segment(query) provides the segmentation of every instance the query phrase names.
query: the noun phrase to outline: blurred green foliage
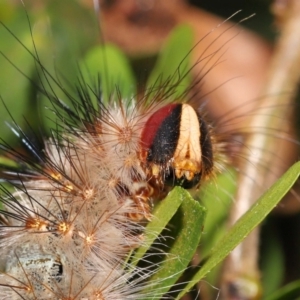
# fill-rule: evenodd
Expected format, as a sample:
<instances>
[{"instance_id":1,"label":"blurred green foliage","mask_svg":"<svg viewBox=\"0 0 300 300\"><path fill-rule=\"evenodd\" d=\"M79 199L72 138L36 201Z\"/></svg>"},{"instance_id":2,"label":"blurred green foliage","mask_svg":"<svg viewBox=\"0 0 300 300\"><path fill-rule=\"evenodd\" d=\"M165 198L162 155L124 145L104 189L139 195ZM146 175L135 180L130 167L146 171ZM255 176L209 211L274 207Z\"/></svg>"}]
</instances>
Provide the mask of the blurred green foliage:
<instances>
[{"instance_id":1,"label":"blurred green foliage","mask_svg":"<svg viewBox=\"0 0 300 300\"><path fill-rule=\"evenodd\" d=\"M83 7L73 0L57 0L47 1L41 6L28 3L25 8L17 2L0 0L0 19L4 25L0 26L0 93L3 103L0 109L0 131L2 139L13 145L18 141L9 128L5 125L5 121L15 122L21 126L25 126L27 121L38 130L47 131L47 128L55 126L55 117L51 111L44 107L51 107L47 98L39 90L47 90L68 104L68 93L76 97L74 86L82 75L92 88L97 84L97 66L100 70L107 69L99 76L107 81L102 80L103 92L106 98L111 94L116 82L121 93L129 98L135 94L136 80L129 66L130 64L119 51L112 46L108 46L105 50L98 45L99 33L93 12ZM197 196L207 209L207 216L199 253L201 258L206 257L211 253L211 249L220 239L226 231L225 225L235 186L235 171L229 170L202 190L201 194ZM300 284L297 280L281 290L277 290L285 281L285 261L284 250L285 246L279 236L273 232L274 227L270 226L274 219L267 219L263 234L262 251L261 259L262 277L266 300L295 300L300 289ZM182 59L191 48L187 29L180 28L177 38L175 33L158 61L156 67L149 80L151 86L158 82L158 78L164 79L174 74L174 66L178 66ZM261 11L266 12L267 4L257 1L239 2L240 9L244 5L256 12L256 7ZM231 14L236 10L236 1L228 1L225 12ZM253 28L266 26L256 25L263 22L263 17L259 16L249 22ZM175 47L181 50L176 53L176 57L169 56L175 43L182 43L183 47ZM218 274L212 272L207 278L212 284L216 285ZM220 10L227 4L220 0L216 6ZM184 91L189 82L188 76L187 81L183 81L183 88L179 92ZM271 37L271 24L264 33ZM186 72L188 65L184 63L182 73ZM121 78L125 78L125 86L120 86L120 82L124 82ZM299 269L291 280L300 275ZM266 13L266 21L270 21L270 15ZM299 266L299 255L295 264ZM300 251L299 240L297 246ZM229 3L234 3L231 8ZM255 20L259 21L254 26ZM29 16L27 20L26 10Z\"/></svg>"}]
</instances>

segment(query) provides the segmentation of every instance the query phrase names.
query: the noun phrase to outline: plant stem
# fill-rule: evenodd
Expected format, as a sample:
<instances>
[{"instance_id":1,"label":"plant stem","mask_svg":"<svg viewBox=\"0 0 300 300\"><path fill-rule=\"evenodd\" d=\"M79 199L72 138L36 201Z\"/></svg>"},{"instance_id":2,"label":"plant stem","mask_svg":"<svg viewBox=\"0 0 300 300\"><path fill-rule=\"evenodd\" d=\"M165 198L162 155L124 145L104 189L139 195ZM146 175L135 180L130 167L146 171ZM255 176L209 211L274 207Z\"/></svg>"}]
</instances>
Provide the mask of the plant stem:
<instances>
[{"instance_id":1,"label":"plant stem","mask_svg":"<svg viewBox=\"0 0 300 300\"><path fill-rule=\"evenodd\" d=\"M291 139L291 135L286 133L292 130L289 126L292 113L292 106L299 80L300 50L300 37L299 33L300 23L300 0L292 0L286 8L286 15L271 63L266 85L262 95L266 95L261 100L257 114L253 115L249 121L250 134L246 142L241 156L247 158L241 166L237 184L238 188L232 209L229 223L230 227L244 214L255 201L275 180L285 169L292 154L293 150L287 136ZM230 254L226 261L222 278L222 299L260 299L259 274L257 263L258 259L259 228L257 228ZM261 128L267 128L268 132L261 133Z\"/></svg>"}]
</instances>

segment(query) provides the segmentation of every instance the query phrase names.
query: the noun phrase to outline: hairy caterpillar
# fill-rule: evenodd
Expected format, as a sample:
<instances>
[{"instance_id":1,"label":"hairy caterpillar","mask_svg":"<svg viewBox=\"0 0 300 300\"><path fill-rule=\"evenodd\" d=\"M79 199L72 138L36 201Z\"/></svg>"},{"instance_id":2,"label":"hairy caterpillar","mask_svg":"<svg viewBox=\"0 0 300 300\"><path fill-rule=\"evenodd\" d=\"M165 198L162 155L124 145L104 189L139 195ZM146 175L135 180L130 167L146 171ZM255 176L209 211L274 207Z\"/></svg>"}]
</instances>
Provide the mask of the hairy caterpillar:
<instances>
[{"instance_id":1,"label":"hairy caterpillar","mask_svg":"<svg viewBox=\"0 0 300 300\"><path fill-rule=\"evenodd\" d=\"M152 122L148 123L149 119L166 107L163 102L158 104L154 101L147 104L145 98L141 109L138 104L124 105L121 100L108 109L103 105L100 116L87 101L77 108L79 113L85 108L86 114L73 116L70 125L65 121L65 128L46 143L42 158L31 142L29 148L37 157L31 162L24 157L23 161L32 166L28 170L25 164L23 172L5 173L15 178L21 176L30 182L21 185L19 193L13 194L4 188L7 197L6 204L14 211L18 210L19 202L23 203L24 216L8 214L9 217L20 221L24 229L19 238L19 228L15 232L23 245L16 249L7 267L17 278L2 276L7 286L3 293L4 297L11 297L21 294L18 290L27 291L28 295L20 295L26 299L52 298L65 299L129 299L160 298L161 294L142 295L142 288L130 285L126 287L127 282L136 283L133 276L148 277L147 272L139 269L128 273L123 271L131 266L122 263L127 252L143 243L140 233L144 229L136 220L151 218L151 214L147 195L151 195L151 188L162 194L166 177L170 177L171 185L178 179L182 178L180 171L172 166L175 176L168 169L169 153L166 160L147 167L141 167L136 155L139 142L140 130L149 125L155 127ZM45 249L38 248L31 239L35 239L36 234L27 240L26 230L41 231L36 237L41 237ZM102 202L92 202L88 205L89 200L95 197L95 192L105 200L114 199L104 206ZM77 265L78 260L70 258L79 254L89 258L84 265ZM97 229L96 250L90 247L91 233ZM178 149L178 142L186 129L178 129L173 148ZM101 232L113 232L116 236L108 244L106 235L101 236ZM6 243L13 245L15 236L7 233ZM177 104L173 108L190 111L189 106ZM95 255L99 260L96 266L103 271L102 278L95 269ZM83 127L75 130L72 121L82 123ZM27 278L18 287L13 282L25 277ZM40 270L47 275L39 277L36 275L39 263ZM89 86L83 86L82 95L86 97ZM28 260L27 251L32 252L35 259ZM72 243L76 244L77 250L68 249ZM186 179L193 176L185 170L184 175ZM55 249L59 257L53 257L51 249ZM26 136L20 130L19 134L27 143ZM154 178L155 183L149 187L147 182ZM120 131L124 123L130 130ZM146 153L151 141L142 140L147 146ZM62 105L54 95L52 101ZM82 282L82 273L88 279ZM41 192L46 192L47 196L40 196ZM150 158L143 161L153 163ZM157 95L166 91L162 88ZM128 164L120 165L125 159ZM97 176L101 178L100 182L95 180ZM35 186L39 181L39 191ZM158 135L158 142L163 139ZM19 201L12 201L18 196ZM87 214L90 219L86 224ZM65 240L61 246L60 239ZM9 231L15 230L8 226ZM6 147L7 152L12 149ZM42 161L43 167L39 169ZM118 226L113 227L112 222ZM59 115L59 109L55 112Z\"/></svg>"}]
</instances>

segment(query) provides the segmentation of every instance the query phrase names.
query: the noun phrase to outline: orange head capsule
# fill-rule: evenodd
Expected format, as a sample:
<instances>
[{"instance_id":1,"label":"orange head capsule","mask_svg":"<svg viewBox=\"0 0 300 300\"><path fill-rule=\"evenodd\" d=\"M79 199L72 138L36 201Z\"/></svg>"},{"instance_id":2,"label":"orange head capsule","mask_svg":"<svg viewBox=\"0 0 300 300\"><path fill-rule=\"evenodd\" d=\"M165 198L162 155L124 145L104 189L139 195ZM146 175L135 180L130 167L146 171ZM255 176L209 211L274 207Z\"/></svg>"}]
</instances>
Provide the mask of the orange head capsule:
<instances>
[{"instance_id":1,"label":"orange head capsule","mask_svg":"<svg viewBox=\"0 0 300 300\"><path fill-rule=\"evenodd\" d=\"M166 184L180 185L186 188L190 188L198 184L203 176L211 172L213 167L213 154L210 133L206 124L193 107L188 104L176 104L172 103L164 106L151 115L145 124L141 136L141 159L148 167L152 176L157 178L161 177Z\"/></svg>"}]
</instances>

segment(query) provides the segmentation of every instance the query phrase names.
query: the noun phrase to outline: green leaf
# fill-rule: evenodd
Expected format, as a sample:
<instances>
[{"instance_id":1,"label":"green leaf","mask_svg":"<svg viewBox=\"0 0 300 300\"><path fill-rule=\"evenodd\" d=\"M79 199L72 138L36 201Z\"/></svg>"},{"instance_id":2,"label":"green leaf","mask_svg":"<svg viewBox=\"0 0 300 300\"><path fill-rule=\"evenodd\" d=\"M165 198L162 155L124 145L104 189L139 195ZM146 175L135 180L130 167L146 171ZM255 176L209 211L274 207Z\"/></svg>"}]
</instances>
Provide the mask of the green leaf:
<instances>
[{"instance_id":1,"label":"green leaf","mask_svg":"<svg viewBox=\"0 0 300 300\"><path fill-rule=\"evenodd\" d=\"M170 194L173 199L177 198L181 199L182 204L172 219L165 233L173 238L167 240L166 244L167 248L167 253L160 265L159 270L150 278L151 290L156 290L161 295L165 294L176 282L180 276L185 270L192 258L199 244L206 214L206 209L193 199L187 191L177 186ZM144 291L146 295L148 290Z\"/></svg>"},{"instance_id":2,"label":"green leaf","mask_svg":"<svg viewBox=\"0 0 300 300\"><path fill-rule=\"evenodd\" d=\"M300 173L300 161L291 167L269 190L264 193L248 212L244 214L213 249L210 256L198 272L194 276L178 296L177 299L179 299L193 287L198 282L230 253L237 245L243 241L246 237L267 215L277 204L290 189L298 178Z\"/></svg>"},{"instance_id":3,"label":"green leaf","mask_svg":"<svg viewBox=\"0 0 300 300\"><path fill-rule=\"evenodd\" d=\"M263 295L269 295L278 289L282 283L284 278L284 268L285 270L284 259L285 261L282 245L278 236L274 230L274 221L270 217L264 226L263 226L261 234L261 249L260 253L261 269L262 276L261 277Z\"/></svg>"},{"instance_id":4,"label":"green leaf","mask_svg":"<svg viewBox=\"0 0 300 300\"><path fill-rule=\"evenodd\" d=\"M32 25L34 28L34 39L38 54L44 68L44 72L37 67L33 76L38 78L37 82L40 89L44 90L58 98L68 106L72 107L70 97L78 98L76 87L78 83L78 64L84 53L94 45L98 35L96 24L93 12L89 9L85 8L76 1L70 0L61 1L59 0L53 0L46 3L43 11L39 11L37 21ZM52 110L52 104L47 95L35 90L35 97L31 97L38 100L30 107L39 106L41 119L36 124L37 128L43 123L45 128L53 128L57 126L57 123L62 125L65 122L57 121L57 117ZM61 112L65 118L69 118L66 112ZM64 13L68 10L68 14Z\"/></svg>"},{"instance_id":5,"label":"green leaf","mask_svg":"<svg viewBox=\"0 0 300 300\"><path fill-rule=\"evenodd\" d=\"M210 253L211 250L224 235L228 231L227 222L228 216L233 202L233 198L236 188L236 173L234 169L229 169L225 172L220 174L217 177L202 184L196 199L200 198L200 202L207 210L207 215L203 234L201 240L201 244L198 250L201 259L206 259ZM220 271L220 268L216 268L206 275L206 279L210 284L214 285L218 284ZM189 272L189 277L192 277L191 272Z\"/></svg>"},{"instance_id":6,"label":"green leaf","mask_svg":"<svg viewBox=\"0 0 300 300\"><path fill-rule=\"evenodd\" d=\"M154 241L159 235L162 231L167 225L178 209L182 203L183 199L181 195L181 191L175 188L168 195L163 201L160 201L158 205L157 204L153 213L153 220L147 224L145 231L148 234L145 236L146 244L138 249L134 255L132 259L132 266L135 266L138 262L143 256L150 247Z\"/></svg>"},{"instance_id":7,"label":"green leaf","mask_svg":"<svg viewBox=\"0 0 300 300\"><path fill-rule=\"evenodd\" d=\"M264 298L264 300L299 300L300 298L300 280L298 280L288 284L282 288L275 292L271 295L267 297Z\"/></svg>"},{"instance_id":8,"label":"green leaf","mask_svg":"<svg viewBox=\"0 0 300 300\"><path fill-rule=\"evenodd\" d=\"M40 129L44 125L53 127L53 121L48 121L54 119L52 111L45 110L44 106L51 107L48 97L40 94L40 89L44 89L53 94L69 105L64 89L71 93L75 90L71 87L77 79L76 69L80 55L95 42L98 33L92 11L73 0L53 0L45 3L37 9L30 10L31 4L26 2L24 7L20 1L10 5L6 5L9 1L0 4L1 8L0 18L4 25L0 25L0 63L1 67L0 80L0 92L8 110L0 103L0 117L2 121L11 121L8 111L10 112L17 124L21 127L26 124L25 119L30 121L31 127ZM1 126L1 137L11 144L17 139L7 126ZM40 61L45 70L35 61L33 57ZM30 16L27 20L26 10ZM37 111L39 107L43 107L41 111Z\"/></svg>"},{"instance_id":9,"label":"green leaf","mask_svg":"<svg viewBox=\"0 0 300 300\"><path fill-rule=\"evenodd\" d=\"M0 154L0 165L2 166L13 167L17 167L18 165L15 161L11 159L4 156L1 156Z\"/></svg>"},{"instance_id":10,"label":"green leaf","mask_svg":"<svg viewBox=\"0 0 300 300\"><path fill-rule=\"evenodd\" d=\"M172 96L173 99L182 96L189 86L191 82L190 61L190 56L193 40L193 33L191 27L186 25L182 25L173 30L163 50L159 56L158 60L151 74L147 83L147 87L152 95L163 86L165 87L168 96Z\"/></svg>"},{"instance_id":11,"label":"green leaf","mask_svg":"<svg viewBox=\"0 0 300 300\"><path fill-rule=\"evenodd\" d=\"M224 234L227 229L226 227L227 225L226 223L231 206L233 201L232 196L236 189L236 174L235 170L231 169L219 175L215 179L205 183L206 184L201 185L200 192L197 196L200 200L201 204L207 209L207 215L205 225L205 234L202 238L201 249L201 257L206 257L212 248L216 243Z\"/></svg>"},{"instance_id":12,"label":"green leaf","mask_svg":"<svg viewBox=\"0 0 300 300\"><path fill-rule=\"evenodd\" d=\"M1 134L1 138L12 143L17 139L12 133L9 127L4 125L4 121L12 122L11 118L8 112L12 113L14 119L20 126L24 121L23 115L29 105L28 92L28 79L24 76L15 68L20 68L24 73L28 74L34 66L34 64L28 52L21 47L20 43L23 43L31 52L32 48L32 44L30 38L30 34L27 25L27 21L22 14L18 10L14 11L12 10L9 15L4 20L4 25L0 24L0 64L1 68L0 77L0 96L1 100L0 104ZM9 31L10 30L16 35L20 42L16 41L16 40ZM3 105L2 100L5 104L6 108Z\"/></svg>"},{"instance_id":13,"label":"green leaf","mask_svg":"<svg viewBox=\"0 0 300 300\"><path fill-rule=\"evenodd\" d=\"M84 81L92 88L97 87L98 79L100 80L102 91L104 98L107 101L119 91L122 99L130 98L136 94L136 83L128 61L124 54L119 49L112 45L107 44L104 46L98 46L90 50L86 55L81 65L81 69Z\"/></svg>"}]
</instances>

